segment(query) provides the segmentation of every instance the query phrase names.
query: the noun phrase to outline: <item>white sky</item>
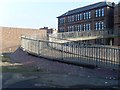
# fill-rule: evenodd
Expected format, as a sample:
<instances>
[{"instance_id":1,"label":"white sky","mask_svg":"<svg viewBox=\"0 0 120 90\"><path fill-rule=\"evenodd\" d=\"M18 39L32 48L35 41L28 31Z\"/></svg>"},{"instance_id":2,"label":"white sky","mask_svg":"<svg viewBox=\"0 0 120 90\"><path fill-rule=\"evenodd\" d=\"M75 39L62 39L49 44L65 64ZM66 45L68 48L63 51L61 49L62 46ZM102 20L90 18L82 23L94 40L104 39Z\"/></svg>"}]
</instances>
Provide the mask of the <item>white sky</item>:
<instances>
[{"instance_id":1,"label":"white sky","mask_svg":"<svg viewBox=\"0 0 120 90\"><path fill-rule=\"evenodd\" d=\"M68 11L69 10L84 6L98 2L104 0L0 0L0 26L11 27L21 27L34 28L38 28L42 27L47 26L51 28L57 28L57 19L56 17ZM117 3L120 1L118 0L109 0L109 1Z\"/></svg>"}]
</instances>

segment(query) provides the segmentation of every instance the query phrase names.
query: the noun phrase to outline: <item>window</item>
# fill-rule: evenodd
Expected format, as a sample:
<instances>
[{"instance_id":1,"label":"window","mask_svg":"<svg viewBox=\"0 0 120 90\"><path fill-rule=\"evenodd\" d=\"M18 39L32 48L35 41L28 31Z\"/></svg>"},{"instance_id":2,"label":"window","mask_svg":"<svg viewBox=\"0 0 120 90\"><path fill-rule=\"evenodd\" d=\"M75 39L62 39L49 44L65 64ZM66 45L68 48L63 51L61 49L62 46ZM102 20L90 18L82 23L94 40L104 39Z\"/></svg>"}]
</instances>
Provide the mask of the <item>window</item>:
<instances>
[{"instance_id":1,"label":"window","mask_svg":"<svg viewBox=\"0 0 120 90\"><path fill-rule=\"evenodd\" d=\"M74 20L74 15L71 16L72 20L73 22Z\"/></svg>"},{"instance_id":2,"label":"window","mask_svg":"<svg viewBox=\"0 0 120 90\"><path fill-rule=\"evenodd\" d=\"M68 22L70 22L70 16L68 16Z\"/></svg>"},{"instance_id":3,"label":"window","mask_svg":"<svg viewBox=\"0 0 120 90\"><path fill-rule=\"evenodd\" d=\"M99 24L97 21L95 24L95 29L98 30Z\"/></svg>"},{"instance_id":4,"label":"window","mask_svg":"<svg viewBox=\"0 0 120 90\"><path fill-rule=\"evenodd\" d=\"M70 32L70 26L68 26L68 32Z\"/></svg>"},{"instance_id":5,"label":"window","mask_svg":"<svg viewBox=\"0 0 120 90\"><path fill-rule=\"evenodd\" d=\"M86 19L86 13L84 13L84 19Z\"/></svg>"},{"instance_id":6,"label":"window","mask_svg":"<svg viewBox=\"0 0 120 90\"><path fill-rule=\"evenodd\" d=\"M71 30L71 26L68 26L68 32L72 31Z\"/></svg>"},{"instance_id":7,"label":"window","mask_svg":"<svg viewBox=\"0 0 120 90\"><path fill-rule=\"evenodd\" d=\"M98 16L98 10L94 11L96 12L95 15L97 18Z\"/></svg>"},{"instance_id":8,"label":"window","mask_svg":"<svg viewBox=\"0 0 120 90\"><path fill-rule=\"evenodd\" d=\"M83 17L82 18L82 13L81 15L81 19L84 18L84 21L86 19L90 19L91 17L91 12L85 12L87 13L83 13Z\"/></svg>"},{"instance_id":9,"label":"window","mask_svg":"<svg viewBox=\"0 0 120 90\"><path fill-rule=\"evenodd\" d=\"M60 19L60 25L61 23L61 17Z\"/></svg>"},{"instance_id":10,"label":"window","mask_svg":"<svg viewBox=\"0 0 120 90\"><path fill-rule=\"evenodd\" d=\"M75 31L77 31L77 26L75 26Z\"/></svg>"},{"instance_id":11,"label":"window","mask_svg":"<svg viewBox=\"0 0 120 90\"><path fill-rule=\"evenodd\" d=\"M72 31L74 31L74 26L72 26Z\"/></svg>"},{"instance_id":12,"label":"window","mask_svg":"<svg viewBox=\"0 0 120 90\"><path fill-rule=\"evenodd\" d=\"M88 14L90 13L86 12L86 19L88 19Z\"/></svg>"},{"instance_id":13,"label":"window","mask_svg":"<svg viewBox=\"0 0 120 90\"><path fill-rule=\"evenodd\" d=\"M64 23L64 18L63 19L62 17L61 22Z\"/></svg>"},{"instance_id":14,"label":"window","mask_svg":"<svg viewBox=\"0 0 120 90\"><path fill-rule=\"evenodd\" d=\"M76 17L75 15L76 19L76 22L78 20L77 15L76 13Z\"/></svg>"},{"instance_id":15,"label":"window","mask_svg":"<svg viewBox=\"0 0 120 90\"><path fill-rule=\"evenodd\" d=\"M101 9L99 9L99 18L101 15Z\"/></svg>"},{"instance_id":16,"label":"window","mask_svg":"<svg viewBox=\"0 0 120 90\"><path fill-rule=\"evenodd\" d=\"M65 32L63 27L62 30L64 32Z\"/></svg>"},{"instance_id":17,"label":"window","mask_svg":"<svg viewBox=\"0 0 120 90\"><path fill-rule=\"evenodd\" d=\"M79 25L77 25L77 31L79 31Z\"/></svg>"},{"instance_id":18,"label":"window","mask_svg":"<svg viewBox=\"0 0 120 90\"><path fill-rule=\"evenodd\" d=\"M75 31L79 30L77 28L77 24L75 27Z\"/></svg>"},{"instance_id":19,"label":"window","mask_svg":"<svg viewBox=\"0 0 120 90\"><path fill-rule=\"evenodd\" d=\"M78 28L77 31L81 31L82 30L82 26L81 25L77 25Z\"/></svg>"},{"instance_id":20,"label":"window","mask_svg":"<svg viewBox=\"0 0 120 90\"><path fill-rule=\"evenodd\" d=\"M71 22L71 17L70 15L69 22Z\"/></svg>"},{"instance_id":21,"label":"window","mask_svg":"<svg viewBox=\"0 0 120 90\"><path fill-rule=\"evenodd\" d=\"M104 16L104 7L102 10L102 16Z\"/></svg>"},{"instance_id":22,"label":"window","mask_svg":"<svg viewBox=\"0 0 120 90\"><path fill-rule=\"evenodd\" d=\"M67 31L69 31L69 25L67 28Z\"/></svg>"},{"instance_id":23,"label":"window","mask_svg":"<svg viewBox=\"0 0 120 90\"><path fill-rule=\"evenodd\" d=\"M101 27L101 22L99 22L99 27L98 25L100 31Z\"/></svg>"},{"instance_id":24,"label":"window","mask_svg":"<svg viewBox=\"0 0 120 90\"><path fill-rule=\"evenodd\" d=\"M104 23L102 22L101 21L102 27L101 29L104 29Z\"/></svg>"},{"instance_id":25,"label":"window","mask_svg":"<svg viewBox=\"0 0 120 90\"><path fill-rule=\"evenodd\" d=\"M70 17L68 15L68 23L70 21Z\"/></svg>"},{"instance_id":26,"label":"window","mask_svg":"<svg viewBox=\"0 0 120 90\"><path fill-rule=\"evenodd\" d=\"M71 32L72 31L72 27L71 25L69 31Z\"/></svg>"},{"instance_id":27,"label":"window","mask_svg":"<svg viewBox=\"0 0 120 90\"><path fill-rule=\"evenodd\" d=\"M60 18L60 24L64 24L65 22L65 18Z\"/></svg>"},{"instance_id":28,"label":"window","mask_svg":"<svg viewBox=\"0 0 120 90\"><path fill-rule=\"evenodd\" d=\"M60 23L61 25L61 17L59 21Z\"/></svg>"},{"instance_id":29,"label":"window","mask_svg":"<svg viewBox=\"0 0 120 90\"><path fill-rule=\"evenodd\" d=\"M91 26L92 25L88 24L88 30L91 30Z\"/></svg>"},{"instance_id":30,"label":"window","mask_svg":"<svg viewBox=\"0 0 120 90\"><path fill-rule=\"evenodd\" d=\"M89 12L89 20L91 17L91 12Z\"/></svg>"},{"instance_id":31,"label":"window","mask_svg":"<svg viewBox=\"0 0 120 90\"><path fill-rule=\"evenodd\" d=\"M86 24L86 30L88 30L88 24Z\"/></svg>"},{"instance_id":32,"label":"window","mask_svg":"<svg viewBox=\"0 0 120 90\"><path fill-rule=\"evenodd\" d=\"M97 17L105 16L104 15L104 8L96 10L95 15Z\"/></svg>"},{"instance_id":33,"label":"window","mask_svg":"<svg viewBox=\"0 0 120 90\"><path fill-rule=\"evenodd\" d=\"M79 25L80 30L78 31L82 31L82 25Z\"/></svg>"},{"instance_id":34,"label":"window","mask_svg":"<svg viewBox=\"0 0 120 90\"><path fill-rule=\"evenodd\" d=\"M82 20L82 14L80 14L80 20Z\"/></svg>"},{"instance_id":35,"label":"window","mask_svg":"<svg viewBox=\"0 0 120 90\"><path fill-rule=\"evenodd\" d=\"M80 14L77 15L78 21L80 20L79 15Z\"/></svg>"},{"instance_id":36,"label":"window","mask_svg":"<svg viewBox=\"0 0 120 90\"><path fill-rule=\"evenodd\" d=\"M84 23L84 32L86 30L85 25Z\"/></svg>"},{"instance_id":37,"label":"window","mask_svg":"<svg viewBox=\"0 0 120 90\"><path fill-rule=\"evenodd\" d=\"M60 30L60 32L64 32L64 27L61 27Z\"/></svg>"},{"instance_id":38,"label":"window","mask_svg":"<svg viewBox=\"0 0 120 90\"><path fill-rule=\"evenodd\" d=\"M87 31L90 30L91 26L90 28L90 24L86 24L86 29Z\"/></svg>"},{"instance_id":39,"label":"window","mask_svg":"<svg viewBox=\"0 0 120 90\"><path fill-rule=\"evenodd\" d=\"M95 25L95 29L98 30L104 29L104 22L100 21L101 22L96 22Z\"/></svg>"}]
</instances>

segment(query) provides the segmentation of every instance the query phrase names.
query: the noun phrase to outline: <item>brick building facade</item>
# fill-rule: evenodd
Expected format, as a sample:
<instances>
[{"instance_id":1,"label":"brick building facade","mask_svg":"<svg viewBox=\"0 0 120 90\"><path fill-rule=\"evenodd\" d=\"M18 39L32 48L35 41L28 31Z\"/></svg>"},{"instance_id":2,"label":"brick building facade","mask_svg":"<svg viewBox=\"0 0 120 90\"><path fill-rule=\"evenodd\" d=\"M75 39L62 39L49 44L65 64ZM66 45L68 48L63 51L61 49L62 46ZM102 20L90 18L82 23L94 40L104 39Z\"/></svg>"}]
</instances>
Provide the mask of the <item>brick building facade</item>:
<instances>
[{"instance_id":1,"label":"brick building facade","mask_svg":"<svg viewBox=\"0 0 120 90\"><path fill-rule=\"evenodd\" d=\"M115 6L114 13L114 34L118 35L114 38L114 41L115 45L116 45L120 46L120 3L119 3Z\"/></svg>"},{"instance_id":2,"label":"brick building facade","mask_svg":"<svg viewBox=\"0 0 120 90\"><path fill-rule=\"evenodd\" d=\"M87 33L87 32L92 31L94 32L99 31L108 31L108 33L113 34L114 34L114 28L116 27L117 29L117 26L115 22L114 24L114 18L119 16L117 14L115 17L114 12L114 10L116 7L114 3L112 2L99 2L94 4L93 4L79 8L72 10L69 11L65 13L58 17L58 32L74 32L76 31L83 32L83 31ZM107 37L109 38L99 38L91 40L90 41L89 39L82 42L86 42L99 44L112 45L119 45L117 44L116 44L115 40L118 40L111 37ZM115 24L116 26L114 26Z\"/></svg>"}]
</instances>

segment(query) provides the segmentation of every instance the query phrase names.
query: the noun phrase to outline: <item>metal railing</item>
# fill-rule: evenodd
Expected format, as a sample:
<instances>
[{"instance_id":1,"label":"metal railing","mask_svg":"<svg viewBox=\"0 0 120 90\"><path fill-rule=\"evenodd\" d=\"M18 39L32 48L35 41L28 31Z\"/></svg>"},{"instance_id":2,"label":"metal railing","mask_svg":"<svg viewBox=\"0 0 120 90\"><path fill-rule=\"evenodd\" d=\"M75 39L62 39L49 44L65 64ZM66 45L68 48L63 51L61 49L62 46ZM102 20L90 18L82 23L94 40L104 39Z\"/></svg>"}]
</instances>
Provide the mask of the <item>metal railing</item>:
<instances>
[{"instance_id":1,"label":"metal railing","mask_svg":"<svg viewBox=\"0 0 120 90\"><path fill-rule=\"evenodd\" d=\"M104 45L90 45L82 43L75 43L71 41L63 39L63 40L67 42L64 42L64 44L61 39L61 42L63 43L58 42L53 42L49 40L45 39L38 39L31 37L27 36L22 36L21 39L21 46L23 49L24 50L30 53L47 58L53 59L61 61L71 62L80 63L86 64L93 65L101 67L106 67L114 69L119 69L120 61L120 49L118 47L114 48L112 47L108 47Z\"/></svg>"},{"instance_id":2,"label":"metal railing","mask_svg":"<svg viewBox=\"0 0 120 90\"><path fill-rule=\"evenodd\" d=\"M112 33L113 30L109 29L104 29L106 30L97 30L83 31L78 31L68 32L64 32L55 34L51 34L52 37L59 38L67 39L74 38L82 38L80 39L84 38L87 38L88 40L92 38L89 37L98 38L100 38L109 37L113 35L113 31Z\"/></svg>"}]
</instances>

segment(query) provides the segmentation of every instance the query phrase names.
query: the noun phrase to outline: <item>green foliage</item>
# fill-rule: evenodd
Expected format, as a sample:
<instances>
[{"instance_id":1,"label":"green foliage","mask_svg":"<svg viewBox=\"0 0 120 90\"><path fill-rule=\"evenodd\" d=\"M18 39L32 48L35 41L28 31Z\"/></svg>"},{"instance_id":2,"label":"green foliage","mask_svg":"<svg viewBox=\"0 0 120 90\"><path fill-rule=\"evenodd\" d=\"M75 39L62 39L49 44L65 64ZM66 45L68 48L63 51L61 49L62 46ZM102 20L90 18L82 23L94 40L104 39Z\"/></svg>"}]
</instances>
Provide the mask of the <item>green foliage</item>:
<instances>
[{"instance_id":1,"label":"green foliage","mask_svg":"<svg viewBox=\"0 0 120 90\"><path fill-rule=\"evenodd\" d=\"M20 65L14 65L12 66L2 66L2 72L15 72L22 73L26 72L24 73L31 72L44 72L46 70L42 69L39 69L39 70L36 68L31 66L31 67Z\"/></svg>"},{"instance_id":2,"label":"green foliage","mask_svg":"<svg viewBox=\"0 0 120 90\"><path fill-rule=\"evenodd\" d=\"M10 62L10 58L11 57L7 56L2 55L1 57L0 55L0 61L3 62Z\"/></svg>"}]
</instances>

